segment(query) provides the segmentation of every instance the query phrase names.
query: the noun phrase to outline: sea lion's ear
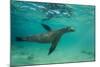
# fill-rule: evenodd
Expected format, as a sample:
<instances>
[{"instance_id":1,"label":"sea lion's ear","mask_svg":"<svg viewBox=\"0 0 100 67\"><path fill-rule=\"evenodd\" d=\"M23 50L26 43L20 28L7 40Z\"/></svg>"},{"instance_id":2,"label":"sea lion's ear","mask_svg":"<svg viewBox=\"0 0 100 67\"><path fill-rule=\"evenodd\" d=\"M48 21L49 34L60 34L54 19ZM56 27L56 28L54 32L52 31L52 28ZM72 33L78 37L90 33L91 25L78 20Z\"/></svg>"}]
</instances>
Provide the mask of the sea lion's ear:
<instances>
[{"instance_id":1,"label":"sea lion's ear","mask_svg":"<svg viewBox=\"0 0 100 67\"><path fill-rule=\"evenodd\" d=\"M50 27L49 26L45 24L40 24L48 31L52 31Z\"/></svg>"}]
</instances>

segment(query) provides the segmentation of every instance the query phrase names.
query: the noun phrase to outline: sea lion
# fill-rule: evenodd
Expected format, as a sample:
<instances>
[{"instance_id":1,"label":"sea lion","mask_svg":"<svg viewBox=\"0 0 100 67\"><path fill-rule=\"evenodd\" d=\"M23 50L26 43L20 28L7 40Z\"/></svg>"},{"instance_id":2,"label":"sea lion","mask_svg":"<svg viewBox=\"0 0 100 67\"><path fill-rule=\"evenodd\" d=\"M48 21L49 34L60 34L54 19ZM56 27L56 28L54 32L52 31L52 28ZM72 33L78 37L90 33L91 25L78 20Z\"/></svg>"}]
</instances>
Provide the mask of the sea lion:
<instances>
[{"instance_id":1,"label":"sea lion","mask_svg":"<svg viewBox=\"0 0 100 67\"><path fill-rule=\"evenodd\" d=\"M48 55L50 55L55 49L58 43L58 42L63 34L66 33L70 32L74 32L75 30L71 27L70 26L65 28L60 29L55 31L52 31L52 30L49 26L45 24L40 24L49 32L46 33L34 35L30 36L22 37L16 37L16 41L27 41L32 42L45 43L52 43L50 48L49 49Z\"/></svg>"}]
</instances>

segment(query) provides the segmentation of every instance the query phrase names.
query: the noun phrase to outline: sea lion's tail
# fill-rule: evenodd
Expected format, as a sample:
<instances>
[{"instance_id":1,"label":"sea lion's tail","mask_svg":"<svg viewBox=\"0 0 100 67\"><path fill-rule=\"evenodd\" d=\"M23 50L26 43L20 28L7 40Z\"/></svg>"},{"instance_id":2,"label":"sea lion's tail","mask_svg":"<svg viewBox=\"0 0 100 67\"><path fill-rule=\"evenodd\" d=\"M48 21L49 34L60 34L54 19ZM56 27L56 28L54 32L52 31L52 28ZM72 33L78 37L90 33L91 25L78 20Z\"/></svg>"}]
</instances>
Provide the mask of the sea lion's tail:
<instances>
[{"instance_id":1,"label":"sea lion's tail","mask_svg":"<svg viewBox=\"0 0 100 67\"><path fill-rule=\"evenodd\" d=\"M24 41L23 38L19 37L16 37L16 41Z\"/></svg>"}]
</instances>

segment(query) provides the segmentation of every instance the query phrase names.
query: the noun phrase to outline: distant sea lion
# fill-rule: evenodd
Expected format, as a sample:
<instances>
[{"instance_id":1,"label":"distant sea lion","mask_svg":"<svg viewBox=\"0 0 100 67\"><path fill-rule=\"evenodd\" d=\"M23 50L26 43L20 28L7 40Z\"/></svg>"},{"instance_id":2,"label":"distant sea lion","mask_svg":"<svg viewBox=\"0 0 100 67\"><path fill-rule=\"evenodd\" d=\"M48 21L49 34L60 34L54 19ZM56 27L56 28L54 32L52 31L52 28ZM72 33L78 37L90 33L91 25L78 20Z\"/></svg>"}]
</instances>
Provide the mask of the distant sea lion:
<instances>
[{"instance_id":1,"label":"distant sea lion","mask_svg":"<svg viewBox=\"0 0 100 67\"><path fill-rule=\"evenodd\" d=\"M50 48L49 49L48 55L50 55L55 49L58 43L58 42L63 34L66 33L70 32L74 32L75 30L71 27L70 26L65 28L60 29L55 31L52 31L50 27L48 25L44 24L41 25L49 32L46 33L34 35L30 36L22 37L16 37L16 41L27 41L32 42L45 43L52 43Z\"/></svg>"}]
</instances>

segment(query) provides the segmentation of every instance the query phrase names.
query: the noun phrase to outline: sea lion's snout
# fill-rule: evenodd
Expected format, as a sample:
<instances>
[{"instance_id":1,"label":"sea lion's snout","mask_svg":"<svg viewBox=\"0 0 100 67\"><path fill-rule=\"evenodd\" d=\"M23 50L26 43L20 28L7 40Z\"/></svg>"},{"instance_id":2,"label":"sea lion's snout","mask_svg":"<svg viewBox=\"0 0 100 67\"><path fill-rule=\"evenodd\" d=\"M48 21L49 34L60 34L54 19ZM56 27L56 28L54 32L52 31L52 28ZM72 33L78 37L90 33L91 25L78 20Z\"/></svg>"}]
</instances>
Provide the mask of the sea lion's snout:
<instances>
[{"instance_id":1,"label":"sea lion's snout","mask_svg":"<svg viewBox=\"0 0 100 67\"><path fill-rule=\"evenodd\" d=\"M67 31L70 32L74 32L76 30L74 28L70 26L71 27L67 27Z\"/></svg>"},{"instance_id":2,"label":"sea lion's snout","mask_svg":"<svg viewBox=\"0 0 100 67\"><path fill-rule=\"evenodd\" d=\"M74 32L75 30L72 26L70 30L72 32Z\"/></svg>"}]
</instances>

